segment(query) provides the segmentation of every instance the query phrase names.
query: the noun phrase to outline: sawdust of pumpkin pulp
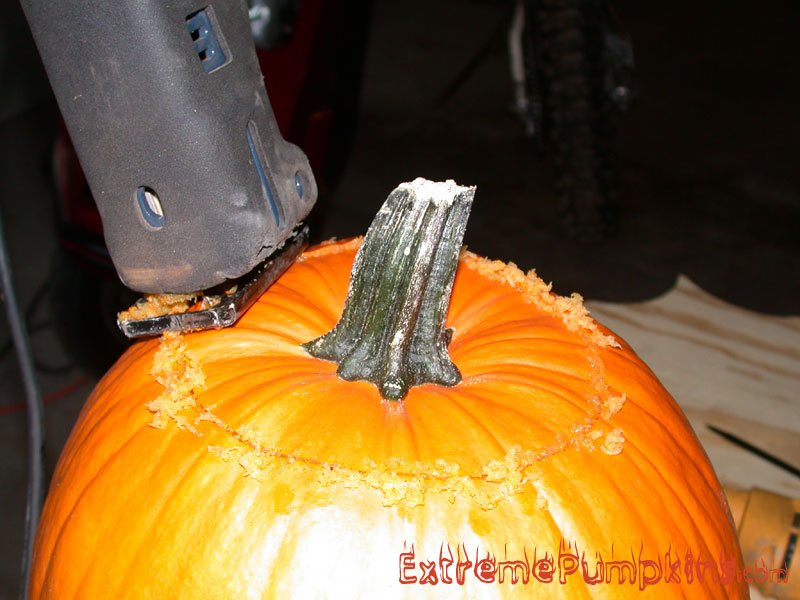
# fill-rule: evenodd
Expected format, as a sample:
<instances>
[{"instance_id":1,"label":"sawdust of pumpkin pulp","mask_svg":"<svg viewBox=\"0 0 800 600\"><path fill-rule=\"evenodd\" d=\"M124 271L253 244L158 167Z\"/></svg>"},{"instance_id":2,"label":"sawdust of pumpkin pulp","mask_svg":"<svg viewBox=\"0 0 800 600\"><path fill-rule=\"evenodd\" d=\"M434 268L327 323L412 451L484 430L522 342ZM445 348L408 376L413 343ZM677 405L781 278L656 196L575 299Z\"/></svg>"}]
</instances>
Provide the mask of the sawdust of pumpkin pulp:
<instances>
[{"instance_id":1,"label":"sawdust of pumpkin pulp","mask_svg":"<svg viewBox=\"0 0 800 600\"><path fill-rule=\"evenodd\" d=\"M238 290L238 285L234 285L219 295L208 295L201 291L185 294L166 293L162 294L147 294L127 309L118 313L117 318L120 322L132 320L138 320L209 309L219 304L224 296L233 294Z\"/></svg>"},{"instance_id":2,"label":"sawdust of pumpkin pulp","mask_svg":"<svg viewBox=\"0 0 800 600\"><path fill-rule=\"evenodd\" d=\"M502 460L489 461L476 473L461 473L459 465L440 460L430 464L390 459L381 468L369 459L359 466L325 463L316 459L293 455L265 445L254 430L245 425L236 429L225 423L213 413L213 407L204 406L199 399L206 385L202 367L186 347L179 333L165 333L155 354L151 374L166 390L145 406L155 414L150 425L156 428L165 428L170 422L194 435L201 436L197 428L200 422L207 421L229 433L234 443L231 447L208 446L208 451L225 462L234 461L241 466L244 475L259 479L263 471L276 461L315 473L323 485L337 484L349 488L366 485L382 492L384 505L411 508L424 504L425 496L432 493L443 494L451 503L458 497L470 497L487 511L504 499L521 492L538 479L537 464L556 454L569 450L592 451L597 449L609 455L617 455L623 450L624 436L620 428L609 425L608 421L624 407L625 395L614 395L605 380L605 368L598 349L606 347L620 347L616 339L603 333L588 313L579 295L561 297L551 292L551 286L540 279L533 270L526 275L514 265L483 258L465 250L461 254L461 264L488 278L511 286L523 294L524 299L544 313L559 317L568 330L577 334L586 345L585 358L589 365L590 392L587 400L589 408L582 420L571 425L568 433L556 435L551 445L535 450L514 446ZM301 256L299 260L359 246L361 239L357 238L335 249L324 245ZM545 508L546 502L537 495L537 508Z\"/></svg>"}]
</instances>

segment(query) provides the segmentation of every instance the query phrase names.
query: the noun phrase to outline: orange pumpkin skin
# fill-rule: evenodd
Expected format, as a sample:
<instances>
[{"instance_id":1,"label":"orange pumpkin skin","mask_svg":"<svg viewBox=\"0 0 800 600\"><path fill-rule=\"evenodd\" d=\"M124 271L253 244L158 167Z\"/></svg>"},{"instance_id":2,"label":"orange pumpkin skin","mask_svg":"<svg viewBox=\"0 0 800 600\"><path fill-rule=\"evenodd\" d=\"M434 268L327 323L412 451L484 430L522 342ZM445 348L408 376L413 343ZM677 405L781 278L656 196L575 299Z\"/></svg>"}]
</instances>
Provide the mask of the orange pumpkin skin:
<instances>
[{"instance_id":1,"label":"orange pumpkin skin","mask_svg":"<svg viewBox=\"0 0 800 600\"><path fill-rule=\"evenodd\" d=\"M385 402L371 383L340 381L334 364L310 357L299 345L330 331L341 313L358 239L321 246L304 254L233 328L192 334L175 340L174 361L151 376L159 341L151 340L133 346L97 385L65 447L51 485L35 546L31 598L507 598L747 598L747 584L730 577L686 580L686 554L741 573L740 551L721 488L699 443L678 406L630 348L584 316L579 301L553 297L539 280L473 256L461 256L447 322L455 330L448 350L464 379L452 389L428 384L413 388L403 402ZM580 569L546 584L534 577L512 584L510 569L495 572L495 582L482 583L475 570L480 559L535 561L549 553L558 568L561 541L582 552L593 576L598 558L620 561L657 560L663 569L658 583L651 565L648 585L615 582L587 585ZM667 551L681 562L680 583L668 580ZM473 563L457 582L457 561L466 557ZM437 582L420 582L434 561ZM176 388L175 397L153 403L166 389ZM205 384L188 381L202 370Z\"/></svg>"}]
</instances>

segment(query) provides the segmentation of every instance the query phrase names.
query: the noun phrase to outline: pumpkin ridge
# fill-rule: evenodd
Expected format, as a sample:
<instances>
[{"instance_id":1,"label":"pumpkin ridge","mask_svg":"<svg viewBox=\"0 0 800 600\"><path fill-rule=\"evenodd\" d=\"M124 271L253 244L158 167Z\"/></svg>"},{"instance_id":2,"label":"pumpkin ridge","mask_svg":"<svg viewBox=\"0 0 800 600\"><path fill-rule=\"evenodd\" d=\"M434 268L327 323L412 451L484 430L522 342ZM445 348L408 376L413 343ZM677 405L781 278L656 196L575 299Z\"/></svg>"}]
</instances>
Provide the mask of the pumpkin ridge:
<instances>
[{"instance_id":1,"label":"pumpkin ridge","mask_svg":"<svg viewBox=\"0 0 800 600\"><path fill-rule=\"evenodd\" d=\"M319 243L299 255L295 262L303 262L311 258L322 257L331 254L335 254L347 252L353 250L357 250L365 236L357 236L350 238L342 239L332 238Z\"/></svg>"},{"instance_id":2,"label":"pumpkin ridge","mask_svg":"<svg viewBox=\"0 0 800 600\"><path fill-rule=\"evenodd\" d=\"M205 458L202 454L198 454L192 461L188 461L188 465L183 465L184 469L179 477L172 477L169 482L169 489L164 493L159 495L159 500L161 505L155 513L151 512L148 514L152 521L147 525L148 531L155 527L157 527L163 523L162 515L164 511L170 508L170 501L176 493L181 491L183 480L194 474L195 466ZM149 546L145 544L134 545L133 560L129 561L125 570L124 576L119 579L120 586L129 585L129 582L136 579L132 574L133 570L139 566L139 562L135 559ZM122 594L119 588L107 596L111 598L123 598L128 597L127 594ZM81 582L85 579L89 572L85 572ZM76 589L80 589L84 586L80 586Z\"/></svg>"},{"instance_id":3,"label":"pumpkin ridge","mask_svg":"<svg viewBox=\"0 0 800 600\"><path fill-rule=\"evenodd\" d=\"M495 325L489 328L483 329L479 331L479 340L473 340L465 335L457 336L454 334L453 339L449 348L453 351L464 348L466 344L479 344L473 347L480 347L493 344L506 342L508 340L502 337L510 332L514 332L516 328L524 327L526 323L533 320L532 318L526 318ZM517 342L538 342L559 343L573 345L578 345L577 343L564 340L559 340L541 335L516 335L512 338ZM497 339L483 339L491 336L497 336Z\"/></svg>"},{"instance_id":4,"label":"pumpkin ridge","mask_svg":"<svg viewBox=\"0 0 800 600\"><path fill-rule=\"evenodd\" d=\"M143 431L142 429L137 429L122 443L105 457L101 464L99 464L94 472L70 504L70 508L68 514L72 515L100 477L109 464L113 463L131 442L135 438L140 435ZM49 556L43 579L46 585L48 575L54 565L53 558L59 555L57 549L61 543L65 542L64 532L70 523L70 519L64 519L59 524L57 533L50 538L55 540L55 544L47 550L42 549ZM61 512L62 508L58 506L55 510ZM36 597L32 590L31 597Z\"/></svg>"},{"instance_id":5,"label":"pumpkin ridge","mask_svg":"<svg viewBox=\"0 0 800 600\"><path fill-rule=\"evenodd\" d=\"M471 422L475 424L476 428L484 433L491 442L493 446L501 452L505 450L504 446L497 438L491 430L461 402L454 393L452 396L447 398L459 411L468 417ZM438 392L434 388L433 392Z\"/></svg>"},{"instance_id":6,"label":"pumpkin ridge","mask_svg":"<svg viewBox=\"0 0 800 600\"><path fill-rule=\"evenodd\" d=\"M626 400L625 395L613 396L606 392L607 398L598 404L583 396L582 400L593 408L584 410L588 418L595 420L599 419L607 421L622 408ZM464 387L475 387L487 382L511 382L523 385L530 384L531 379L526 379L518 374L499 371L492 371L485 373L471 375L464 380ZM566 403L570 404L578 410L583 406L561 391L572 391L552 381L546 381L543 377L539 382L548 386L540 386L541 390L559 397ZM583 380L568 373L563 375L579 381Z\"/></svg>"},{"instance_id":7,"label":"pumpkin ridge","mask_svg":"<svg viewBox=\"0 0 800 600\"><path fill-rule=\"evenodd\" d=\"M270 342L272 352L266 355L279 355L288 354L293 357L297 357L302 356L302 352L298 348L297 336L290 336L286 331L277 328L273 329L259 329L246 326L236 330L237 335L246 332L252 336L247 341L250 343L257 343L267 346L266 341ZM285 343L285 347L276 351L274 344L275 340L270 338L277 338L277 341ZM229 358L233 362L242 357ZM254 356L249 351L247 355ZM291 353L297 348L297 352ZM226 350L230 349L227 346Z\"/></svg>"},{"instance_id":8,"label":"pumpkin ridge","mask_svg":"<svg viewBox=\"0 0 800 600\"><path fill-rule=\"evenodd\" d=\"M565 433L557 433L554 442L538 450L523 452L527 459L517 465L521 475L536 463L568 449L593 448L595 440L606 434L601 450L609 454L617 454L621 449L621 430L617 428L606 431L593 428L602 415L611 416L623 406L621 402L611 403L615 410L605 409L609 404L609 387L605 379L605 367L597 347L618 345L613 337L603 335L576 295L566 300L552 293L549 286L531 272L526 276L515 265L481 258L463 249L459 262L459 266L465 266L492 280L508 284L543 313L559 318L567 329L577 334L586 346L583 353L589 368L586 380L591 390L585 400L588 405L585 419L573 423ZM171 383L174 389L187 391L193 398L180 398L169 407L196 411L195 425L205 420L224 431L245 448L239 450L208 447L208 451L220 458L238 452L240 465L253 477L269 459L317 466L330 480L330 472L347 473L387 493L386 483L391 487L400 479L418 489L421 497L435 487L431 482L439 481L443 490L454 484L452 476L442 478L436 466L421 463L407 464L395 462L389 473L384 469L381 482L377 487L367 471L311 457L305 457L267 446L252 432L230 426L194 398L198 391L192 382L181 381ZM311 258L349 251L359 248L363 239L357 238L342 243L333 242L302 254L302 263ZM484 471L497 461L489 461L479 472L457 477L457 489L464 491L464 476L475 486L476 482L486 481ZM177 340L179 354L188 354L183 374L193 374L194 361L183 343ZM167 416L179 426L193 429L192 422L173 412ZM482 504L494 505L497 501L496 494L488 494ZM479 490L468 490L468 495L477 497ZM161 375L168 383L176 377ZM304 265L318 271L314 263ZM172 363L179 366L185 364L179 361Z\"/></svg>"},{"instance_id":9,"label":"pumpkin ridge","mask_svg":"<svg viewBox=\"0 0 800 600\"><path fill-rule=\"evenodd\" d=\"M568 440L567 443L572 445L576 448L578 448L577 444L579 443L585 446L583 436L586 432L584 430L587 426L590 428L597 422L597 418L592 418L592 415L587 412L587 417L582 421L575 421L567 428L571 433L580 434ZM539 450L529 450L532 452L546 452L547 449L559 444L559 441L554 439L552 443L543 445ZM460 393L472 395L482 402L486 402L485 398L469 390L460 389ZM554 437L564 434L561 432L555 432ZM566 402L570 401L563 396L560 396ZM526 414L524 418L529 418ZM506 410L508 407L504 407Z\"/></svg>"},{"instance_id":10,"label":"pumpkin ridge","mask_svg":"<svg viewBox=\"0 0 800 600\"><path fill-rule=\"evenodd\" d=\"M601 347L619 347L619 343L614 336L603 334L595 320L589 314L580 295L574 294L569 297L559 296L551 291L551 284L547 284L532 270L525 274L512 262L507 263L482 257L463 249L460 262L490 279L510 285L544 313L561 318L568 330L580 333Z\"/></svg>"},{"instance_id":11,"label":"pumpkin ridge","mask_svg":"<svg viewBox=\"0 0 800 600\"><path fill-rule=\"evenodd\" d=\"M666 477L663 471L655 466L647 455L647 453L642 451L634 441L625 440L632 445L633 450L650 468L651 474L647 477L657 477L669 492L671 496L671 502L680 506L680 511L685 515L691 515L696 516L696 512L685 503L683 498L676 491L671 478ZM705 545L705 540L693 523L695 538L703 540L704 548L710 557L709 549ZM636 469L640 473L644 472L636 461L631 461L632 467ZM689 543L686 535L682 537L683 547L688 547ZM669 511L669 503L661 503L665 510ZM619 490L619 487L613 482L612 486ZM705 478L700 476L704 483L706 482Z\"/></svg>"},{"instance_id":12,"label":"pumpkin ridge","mask_svg":"<svg viewBox=\"0 0 800 600\"><path fill-rule=\"evenodd\" d=\"M717 561L724 560L728 557L718 557L713 555L706 541L706 537L698 526L698 508L703 511L703 527L711 526L719 536L722 531L717 527L721 524L712 518L705 518L710 516L707 507L702 503L697 503L696 507L688 507L682 495L677 492L671 481L664 477L661 471L652 465L652 472L657 474L664 485L670 493L671 502L679 505L684 516L682 520L686 520L687 515L694 518L688 520L691 524L693 536L684 535L682 540L683 548L696 552L695 558L699 559ZM636 447L635 443L631 442L639 455L650 465L652 464L647 454ZM709 587L707 582L713 583L713 576L702 583L704 588L708 592L717 592L716 588ZM706 478L698 471L698 476L704 485L711 489ZM697 540L702 544L702 548L691 546L690 538ZM693 464L688 458L685 463ZM713 539L722 539L720 536ZM634 462L634 467L639 468ZM677 550L678 545L675 544Z\"/></svg>"},{"instance_id":13,"label":"pumpkin ridge","mask_svg":"<svg viewBox=\"0 0 800 600\"><path fill-rule=\"evenodd\" d=\"M536 369L552 370L561 376L581 379L580 375L573 374L574 368L560 368L552 363L545 364L540 357L531 357L523 356L517 348L541 350L543 345L548 345L553 349L560 349L565 356L571 350L570 346L579 348L584 346L554 339L530 337L512 339L516 346L509 349L509 339L496 338L485 340L468 340L460 339L458 345L454 344L452 350L458 361L467 366L476 365L481 371L508 366L512 367L528 367ZM469 375L477 375L477 372Z\"/></svg>"},{"instance_id":14,"label":"pumpkin ridge","mask_svg":"<svg viewBox=\"0 0 800 600\"><path fill-rule=\"evenodd\" d=\"M538 463L569 449L578 449L583 441L581 436L568 440L558 439L552 444L535 451L515 446L507 452L503 461L492 460L482 465L479 471L459 476L460 465L437 461L433 466L419 461L412 463L398 459L387 459L382 471L376 474L372 469L377 468L374 464L362 469L286 452L277 448L264 446L259 439L249 432L238 430L226 424L209 410L205 410L198 416L198 420L208 421L230 434L242 447L207 446L207 451L226 462L235 457L249 476L259 479L259 471L267 468L269 459L278 460L284 465L293 465L297 467L317 467L325 484L345 483L348 487L360 482L381 491L385 495L399 484L404 484L418 490L417 496L423 501L426 493L459 493L474 498L486 509L493 507L504 497L522 491L519 486L536 479L536 473L529 473ZM497 472L497 464L514 465L507 468L504 476L487 477L487 473ZM389 505L403 502L407 498L396 498Z\"/></svg>"},{"instance_id":15,"label":"pumpkin ridge","mask_svg":"<svg viewBox=\"0 0 800 600\"><path fill-rule=\"evenodd\" d=\"M329 294L334 298L338 295L337 291L324 271L319 269L315 263L303 259L302 266L314 272L317 277L325 287ZM313 303L308 303L308 296L301 292L293 290L307 304L311 304L311 306L325 316L330 323L335 323L342 310L340 306L337 310L339 314L333 314L329 313L321 307L317 306ZM316 258L316 256L311 256L310 258ZM332 251L327 254L332 254ZM325 326L330 327L330 325Z\"/></svg>"},{"instance_id":16,"label":"pumpkin ridge","mask_svg":"<svg viewBox=\"0 0 800 600\"><path fill-rule=\"evenodd\" d=\"M493 372L492 374L483 374L470 376L463 381L465 385L460 387L458 391L464 394L469 394L478 398L479 401L498 405L502 410L512 412L521 418L527 418L530 416L511 405L505 404L500 404L484 396L475 393L470 388L470 382L474 386L478 386L488 381L506 382L515 379L516 375L501 373L496 376ZM556 391L554 388L566 389L554 384L553 388L547 388L541 387L538 388L568 401L565 396ZM517 383L529 383L521 379Z\"/></svg>"},{"instance_id":17,"label":"pumpkin ridge","mask_svg":"<svg viewBox=\"0 0 800 600\"><path fill-rule=\"evenodd\" d=\"M485 375L496 375L503 371L496 370L506 368L506 372L509 377L514 378L514 374L509 372L510 368L521 367L529 369L534 373L555 373L561 377L577 381L586 381L585 378L565 370L559 370L555 367L543 366L538 362L527 362L523 360L509 360L501 362L493 363L487 363L487 369L483 372L471 374L467 377L471 379Z\"/></svg>"},{"instance_id":18,"label":"pumpkin ridge","mask_svg":"<svg viewBox=\"0 0 800 600\"><path fill-rule=\"evenodd\" d=\"M262 296L258 301L258 308L262 310L271 310L274 312L292 317L296 322L308 319L310 320L308 315L300 312L301 308L310 312L315 310L317 317L315 320L321 322L314 325L320 326L322 321L328 322L331 316L318 307L315 307L307 302L305 306L289 306L269 300ZM265 333L278 333L279 329L271 329L261 326L260 322L254 319L248 319L243 316L240 329L256 332ZM299 346L299 341L292 339L292 343ZM275 323L268 323L274 327ZM254 321L253 325L250 321Z\"/></svg>"},{"instance_id":19,"label":"pumpkin ridge","mask_svg":"<svg viewBox=\"0 0 800 600\"><path fill-rule=\"evenodd\" d=\"M502 370L502 365L498 365L497 370L488 370L484 372L472 374L465 377L461 386L474 386L489 382L497 382L510 381L515 383L524 384L529 383L529 379L517 373ZM561 377L570 378L576 381L583 381L579 376L569 373L560 373ZM556 388L567 389L553 382L549 382L553 388L542 388L552 392ZM541 372L543 376L547 371L544 367L536 368L536 372ZM515 363L515 366L523 365L527 367L526 363Z\"/></svg>"},{"instance_id":20,"label":"pumpkin ridge","mask_svg":"<svg viewBox=\"0 0 800 600\"><path fill-rule=\"evenodd\" d=\"M255 307L263 310L268 306L274 306L280 311L286 311L293 315L305 317L305 312L301 314L297 311L307 311L313 312L325 323L315 324L321 327L329 327L336 321L336 314L332 314L326 306L321 306L310 300L308 295L292 286L285 284L279 280L257 300ZM310 270L314 272L319 284L324 285L329 295L335 298L336 292L324 272L318 269L314 262L304 262L299 266L303 269Z\"/></svg>"},{"instance_id":21,"label":"pumpkin ridge","mask_svg":"<svg viewBox=\"0 0 800 600\"><path fill-rule=\"evenodd\" d=\"M449 347L454 347L458 334L459 329L463 328L463 322L469 322L475 318L475 315L482 315L486 307L495 304L504 298L509 298L517 295L518 291L514 290L510 290L502 295L492 295L491 292L486 293L486 300L478 304L468 301L463 302L468 308L462 309L451 322L449 313L447 325L454 330L453 338ZM460 258L459 266L466 264ZM481 292L475 291L473 298Z\"/></svg>"},{"instance_id":22,"label":"pumpkin ridge","mask_svg":"<svg viewBox=\"0 0 800 600\"><path fill-rule=\"evenodd\" d=\"M85 419L83 414L77 424L83 423L87 418L95 422L101 422L111 415L113 415L120 405L125 403L124 399L120 398L115 401L97 402L87 402ZM124 365L144 360L148 353L152 353L151 348L157 344L155 340L145 342L140 345L132 345L131 354L126 354L121 357L117 364ZM115 397L111 391L116 385L121 387L124 380L123 375L127 373L127 367L111 374L106 374L97 384L100 392ZM90 427L76 428L78 435L71 434L67 442L68 446L79 447L85 443L86 439L91 437L92 431ZM130 388L129 384L124 387Z\"/></svg>"},{"instance_id":23,"label":"pumpkin ridge","mask_svg":"<svg viewBox=\"0 0 800 600\"><path fill-rule=\"evenodd\" d=\"M714 520L710 514L707 506L701 503L696 503L696 506L689 507L677 490L680 486L673 485L675 477L667 477L664 471L656 466L651 460L647 453L642 451L633 439L626 439L626 443L632 444L633 452L649 465L651 472L656 475L670 494L672 503L677 503L680 507L683 514L683 520L688 515L695 518L689 520L692 525L695 539L701 539L707 557L712 557L711 553L702 534L697 525L698 509L702 510L704 526L712 525L717 533L721 535L720 523ZM694 471L696 479L709 490L713 492L715 486L709 485L709 480L707 476L684 450L682 446L674 445L670 447L676 461ZM662 434L672 438L672 432L661 420L653 419L655 426L662 430ZM641 468L636 461L631 461L633 467L642 472ZM719 502L728 515L727 502ZM688 541L684 535L684 547L688 546ZM680 455L675 454L675 450L681 451ZM716 475L712 473L712 478L716 481ZM729 515L729 521L733 524L732 520ZM653 476L648 474L648 478ZM683 475L682 471L679 475Z\"/></svg>"},{"instance_id":24,"label":"pumpkin ridge","mask_svg":"<svg viewBox=\"0 0 800 600\"><path fill-rule=\"evenodd\" d=\"M300 384L309 383L312 378L315 380L335 374L322 372L312 366L308 367L304 364L309 362L308 357L288 354L278 354L268 357L272 359L279 358L285 359L280 361L276 360L266 368L263 364L254 365L247 369L241 368L241 360L232 359L218 362L226 370L232 367L237 367L237 377L239 381L233 382L223 380L219 381L212 381L207 384L207 390L213 390L218 391L226 385L239 385L240 381L251 377L263 379L265 375L270 375L272 370L279 372L289 366L297 370L293 373L289 374L282 373L269 381L276 381L306 378L310 381L301 380ZM301 366L306 368L300 370Z\"/></svg>"},{"instance_id":25,"label":"pumpkin ridge","mask_svg":"<svg viewBox=\"0 0 800 600\"><path fill-rule=\"evenodd\" d=\"M209 421L216 424L235 437L261 454L277 458L283 458L292 462L298 461L326 466L333 464L337 469L351 469L353 468L336 463L331 463L314 458L283 452L278 449L271 449L251 434L245 433L229 425L215 415L208 409L203 409L196 420ZM540 450L531 450L531 452L543 452L548 455L552 455L552 449L557 446L561 451L570 446L577 448L581 445L587 446L586 434L593 438L588 430L601 419L601 411L606 410L605 405L601 404L594 407L593 411L586 411L586 418L582 421L576 421L568 428L570 432L577 435L566 440L557 440L552 444L544 447ZM619 404L619 408L611 411L609 417L602 420L608 420L617 410L621 409L624 399ZM423 473L405 472L404 475L412 476ZM436 386L431 386L429 392L436 392ZM462 393L472 393L467 390L462 390ZM492 433L487 431L488 436L494 437ZM498 448L505 450L501 445L497 444ZM471 476L480 478L480 474ZM324 375L331 377L334 373ZM485 399L479 397L480 402Z\"/></svg>"},{"instance_id":26,"label":"pumpkin ridge","mask_svg":"<svg viewBox=\"0 0 800 600\"><path fill-rule=\"evenodd\" d=\"M681 458L681 464L686 465L694 472L695 476L709 491L713 492L715 486L709 485L709 480L707 474L702 472L696 463L685 453ZM691 508L687 507L681 496L675 490L675 486L668 480L663 476L663 472L659 469L659 474L667 487L672 491L674 497L684 508L687 514L697 516L696 508ZM703 512L705 524L712 523L715 528L719 523L715 522L713 518L710 518L708 507L704 504L698 502L698 506ZM726 501L716 497L723 509L728 515L731 525L735 526ZM652 463L646 453L638 450L639 454L650 464ZM712 481L717 482L716 474L711 472ZM705 539L700 536L695 522L694 526L698 536L702 538L705 544ZM658 426L663 427L662 423L658 422ZM681 446L679 450L684 450ZM717 529L718 533L722 530Z\"/></svg>"},{"instance_id":27,"label":"pumpkin ridge","mask_svg":"<svg viewBox=\"0 0 800 600\"><path fill-rule=\"evenodd\" d=\"M586 345L584 355L589 367L588 382L593 392L585 400L592 409L585 411L588 417L569 426L569 434L557 433L554 442L535 451L515 447L505 455L521 455L525 459L519 462L512 476L487 481L485 473L498 461L489 461L476 472L465 475L441 475L441 465L430 465L418 462L411 464L395 460L391 466L387 464L378 476L366 470L291 453L267 446L252 433L230 426L195 399L195 405L179 405L198 411L193 424L206 421L220 428L236 440L243 448L212 446L206 447L209 452L224 460L229 460L237 453L240 465L248 475L258 478L258 474L273 459L284 463L318 468L329 483L341 482L353 486L357 480L384 493L384 501L392 505L396 503L410 503L410 508L424 501L425 494L432 492L462 494L474 498L485 508L491 508L510 493L517 493L519 481L525 482L531 479L526 473L539 462L570 449L593 448L595 440L605 435L605 440L600 449L609 454L618 454L621 448L619 427L608 431L593 429L609 399L609 387L605 379L605 367L596 345L597 336L589 332L586 340L581 330L579 334ZM397 492L397 486L402 484L413 492L410 499ZM173 413L170 417L179 426L188 422ZM180 352L191 354L182 342ZM516 482L517 486L509 485L509 481ZM331 245L329 251L338 246ZM488 484L489 490L482 490ZM609 419L614 411L609 411Z\"/></svg>"}]
</instances>

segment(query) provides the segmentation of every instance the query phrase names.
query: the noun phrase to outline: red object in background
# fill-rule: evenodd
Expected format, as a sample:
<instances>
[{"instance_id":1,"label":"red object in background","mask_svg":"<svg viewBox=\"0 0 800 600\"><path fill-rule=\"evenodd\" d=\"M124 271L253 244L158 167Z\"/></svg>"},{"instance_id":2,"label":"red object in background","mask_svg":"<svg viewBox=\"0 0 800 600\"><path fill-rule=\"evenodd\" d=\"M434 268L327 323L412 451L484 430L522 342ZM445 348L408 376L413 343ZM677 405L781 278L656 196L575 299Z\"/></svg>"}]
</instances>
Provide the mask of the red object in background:
<instances>
[{"instance_id":1,"label":"red object in background","mask_svg":"<svg viewBox=\"0 0 800 600\"><path fill-rule=\"evenodd\" d=\"M102 236L102 224L99 213L88 191L88 186L76 154L71 142L63 118L58 120L58 131L53 152L53 165L55 182L59 197L59 205L61 209L61 217L67 224L79 224L89 232L97 235Z\"/></svg>"},{"instance_id":2,"label":"red object in background","mask_svg":"<svg viewBox=\"0 0 800 600\"><path fill-rule=\"evenodd\" d=\"M290 42L283 47L267 50L257 47L257 55L270 101L281 132L285 138L303 148L316 176L323 172L328 135L333 114L330 103L336 78L336 59L338 55L339 38L344 32L340 26L332 27L341 11L341 0L304 0L299 6Z\"/></svg>"}]
</instances>

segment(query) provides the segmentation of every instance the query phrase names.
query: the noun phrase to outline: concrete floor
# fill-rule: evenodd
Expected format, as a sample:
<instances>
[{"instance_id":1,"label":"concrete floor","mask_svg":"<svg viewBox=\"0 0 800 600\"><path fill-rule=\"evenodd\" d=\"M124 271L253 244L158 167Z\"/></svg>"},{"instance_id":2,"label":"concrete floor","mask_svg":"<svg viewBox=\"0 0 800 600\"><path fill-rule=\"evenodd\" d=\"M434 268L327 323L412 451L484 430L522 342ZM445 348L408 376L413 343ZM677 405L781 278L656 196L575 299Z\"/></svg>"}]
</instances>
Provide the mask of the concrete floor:
<instances>
[{"instance_id":1,"label":"concrete floor","mask_svg":"<svg viewBox=\"0 0 800 600\"><path fill-rule=\"evenodd\" d=\"M450 179L479 186L466 242L475 252L534 268L561 293L578 291L588 298L623 302L654 298L669 289L680 272L688 275L705 290L740 306L770 314L800 314L800 119L798 115L800 56L792 44L800 19L792 2L769 0L754 6L717 0L701 3L679 0L654 7L632 0L614 1L615 9L634 39L640 100L633 113L619 123L616 145L622 210L619 237L604 243L581 245L558 238L551 167L537 152L510 111L511 93L504 47L498 44L448 103L435 109L433 101L490 35L507 9L502 2L459 1L375 0L355 144L344 175L331 196L321 202L317 238L362 234L386 194L398 183L419 176ZM52 189L45 166L53 129L53 105L44 99L0 117L0 205L21 304L28 308L49 276L56 244ZM26 426L22 388L13 349L0 353L0 496L5 534L0 541L0 598L13 598L18 587L26 484ZM47 403L47 468L51 472L65 438L95 380L73 364L48 327L48 301L45 297L32 310L34 352L39 363L39 385ZM5 320L0 318L0 345L9 337ZM0 83L0 97L9 103L7 86Z\"/></svg>"}]
</instances>

